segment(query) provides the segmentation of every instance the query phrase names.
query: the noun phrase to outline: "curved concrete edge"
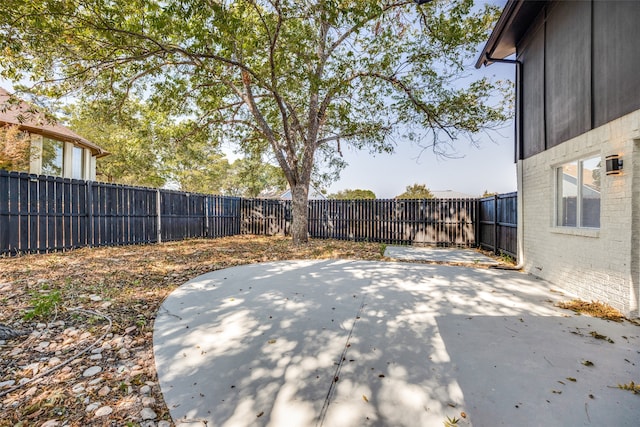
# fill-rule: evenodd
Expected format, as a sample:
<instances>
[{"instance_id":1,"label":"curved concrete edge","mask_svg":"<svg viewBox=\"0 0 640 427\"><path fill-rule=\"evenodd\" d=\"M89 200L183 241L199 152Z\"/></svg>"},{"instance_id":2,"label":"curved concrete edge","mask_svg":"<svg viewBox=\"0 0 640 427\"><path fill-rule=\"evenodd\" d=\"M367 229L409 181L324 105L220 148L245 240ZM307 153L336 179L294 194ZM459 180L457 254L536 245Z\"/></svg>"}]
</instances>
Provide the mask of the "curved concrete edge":
<instances>
[{"instance_id":1,"label":"curved concrete edge","mask_svg":"<svg viewBox=\"0 0 640 427\"><path fill-rule=\"evenodd\" d=\"M217 271L195 278L174 291L161 306L154 327L154 353L160 386L172 416L178 425L235 426L396 426L441 425L447 417L460 419L458 425L634 425L640 415L637 396L614 387L637 379L640 362L640 327L573 315L552 305L559 295L549 292L548 283L517 272L419 264L330 260L281 262L250 265ZM614 343L593 338L591 330L610 338Z\"/></svg>"}]
</instances>

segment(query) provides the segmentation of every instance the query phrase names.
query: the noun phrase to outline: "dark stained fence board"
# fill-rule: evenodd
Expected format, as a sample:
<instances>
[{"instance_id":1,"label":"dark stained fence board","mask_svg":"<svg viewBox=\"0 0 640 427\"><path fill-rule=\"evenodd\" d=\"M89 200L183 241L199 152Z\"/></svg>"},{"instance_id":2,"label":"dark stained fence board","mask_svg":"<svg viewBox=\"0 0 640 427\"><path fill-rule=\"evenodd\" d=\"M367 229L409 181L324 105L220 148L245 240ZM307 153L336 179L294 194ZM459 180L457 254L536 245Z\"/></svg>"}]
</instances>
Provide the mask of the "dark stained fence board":
<instances>
[{"instance_id":1,"label":"dark stained fence board","mask_svg":"<svg viewBox=\"0 0 640 427\"><path fill-rule=\"evenodd\" d=\"M497 254L503 252L513 257L517 257L517 193L509 193L485 198L479 200L479 220L478 222L479 246L493 251Z\"/></svg>"},{"instance_id":2,"label":"dark stained fence board","mask_svg":"<svg viewBox=\"0 0 640 427\"><path fill-rule=\"evenodd\" d=\"M9 206L11 199L9 192L9 182L8 178L9 174L5 170L0 170L0 254L6 254L10 252L9 241L9 212L10 206Z\"/></svg>"}]
</instances>

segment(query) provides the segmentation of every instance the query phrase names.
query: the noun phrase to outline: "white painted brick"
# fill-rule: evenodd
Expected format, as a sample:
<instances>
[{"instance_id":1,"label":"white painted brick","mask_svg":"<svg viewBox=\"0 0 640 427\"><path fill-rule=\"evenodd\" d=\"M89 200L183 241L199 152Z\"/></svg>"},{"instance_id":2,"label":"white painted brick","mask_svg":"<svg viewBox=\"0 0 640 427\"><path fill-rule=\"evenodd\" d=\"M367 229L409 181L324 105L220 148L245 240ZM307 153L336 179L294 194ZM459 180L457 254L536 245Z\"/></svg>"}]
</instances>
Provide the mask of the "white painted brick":
<instances>
[{"instance_id":1,"label":"white painted brick","mask_svg":"<svg viewBox=\"0 0 640 427\"><path fill-rule=\"evenodd\" d=\"M525 270L543 278L585 300L599 300L610 304L628 315L638 316L638 301L640 297L640 290L634 288L633 277L640 283L640 259L632 259L632 245L640 245L640 218L633 219L634 212L640 213L640 143L632 140L640 135L640 110L628 115L523 161L522 165L523 181L521 195L524 207L523 224ZM601 209L601 226L598 237L554 233L554 173L551 166L584 157L597 151L603 158L613 153L621 154L624 161L623 175L617 176L606 176L603 169ZM636 255L640 250L636 247Z\"/></svg>"}]
</instances>

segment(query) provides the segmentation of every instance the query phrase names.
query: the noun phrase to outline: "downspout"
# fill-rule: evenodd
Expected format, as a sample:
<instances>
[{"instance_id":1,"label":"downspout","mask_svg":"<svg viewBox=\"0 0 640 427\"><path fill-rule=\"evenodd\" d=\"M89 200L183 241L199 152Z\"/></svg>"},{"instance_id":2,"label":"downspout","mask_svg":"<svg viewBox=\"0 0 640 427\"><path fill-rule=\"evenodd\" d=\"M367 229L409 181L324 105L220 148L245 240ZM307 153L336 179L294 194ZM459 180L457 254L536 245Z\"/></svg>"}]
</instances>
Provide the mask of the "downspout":
<instances>
[{"instance_id":1,"label":"downspout","mask_svg":"<svg viewBox=\"0 0 640 427\"><path fill-rule=\"evenodd\" d=\"M524 207L522 194L523 178L522 164L523 156L523 137L522 139L523 121L522 82L522 62L516 59L512 59L492 58L487 51L485 54L485 66L490 62L512 64L516 64L516 117L514 133L515 133L514 150L514 161L517 165L517 188L518 192L517 207L517 265L513 268L521 270L524 266L524 236L523 223Z\"/></svg>"}]
</instances>

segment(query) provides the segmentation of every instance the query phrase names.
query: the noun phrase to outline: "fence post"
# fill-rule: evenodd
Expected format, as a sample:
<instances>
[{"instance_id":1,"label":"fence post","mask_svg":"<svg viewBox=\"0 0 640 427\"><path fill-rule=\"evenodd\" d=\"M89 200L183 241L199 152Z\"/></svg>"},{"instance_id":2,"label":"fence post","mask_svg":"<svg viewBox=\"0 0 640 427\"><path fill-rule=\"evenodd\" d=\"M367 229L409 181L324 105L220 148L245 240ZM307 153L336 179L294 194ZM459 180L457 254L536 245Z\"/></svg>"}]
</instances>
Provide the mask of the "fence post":
<instances>
[{"instance_id":1,"label":"fence post","mask_svg":"<svg viewBox=\"0 0 640 427\"><path fill-rule=\"evenodd\" d=\"M87 239L87 243L89 247L95 246L94 230L93 217L94 209L92 185L92 181L86 181L86 198L85 198L87 206L86 207L87 214L86 215L87 225L86 229L88 234Z\"/></svg>"},{"instance_id":2,"label":"fence post","mask_svg":"<svg viewBox=\"0 0 640 427\"><path fill-rule=\"evenodd\" d=\"M499 235L498 230L498 194L494 195L494 219L493 223L494 227L494 253L497 255L499 252L499 248L498 239Z\"/></svg>"},{"instance_id":3,"label":"fence post","mask_svg":"<svg viewBox=\"0 0 640 427\"><path fill-rule=\"evenodd\" d=\"M160 189L156 189L156 194L157 226L157 242L158 244L162 243L161 230L161 198Z\"/></svg>"}]
</instances>

